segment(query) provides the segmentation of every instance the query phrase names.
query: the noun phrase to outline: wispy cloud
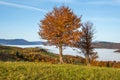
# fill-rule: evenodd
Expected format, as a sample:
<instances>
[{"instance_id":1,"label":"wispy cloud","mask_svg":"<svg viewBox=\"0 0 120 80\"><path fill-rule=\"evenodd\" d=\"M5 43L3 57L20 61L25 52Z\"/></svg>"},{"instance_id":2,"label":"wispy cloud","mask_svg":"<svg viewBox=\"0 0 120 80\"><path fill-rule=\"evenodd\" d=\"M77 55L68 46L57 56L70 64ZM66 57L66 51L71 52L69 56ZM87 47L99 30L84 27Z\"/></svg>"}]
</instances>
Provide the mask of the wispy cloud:
<instances>
[{"instance_id":1,"label":"wispy cloud","mask_svg":"<svg viewBox=\"0 0 120 80\"><path fill-rule=\"evenodd\" d=\"M38 11L43 12L45 12L46 14L47 10L38 8L36 7L24 5L13 3L8 2L0 1L0 5L4 5L13 7L26 9Z\"/></svg>"},{"instance_id":2,"label":"wispy cloud","mask_svg":"<svg viewBox=\"0 0 120 80\"><path fill-rule=\"evenodd\" d=\"M97 5L113 5L113 3L109 1L110 2L106 1L91 1L93 2L88 2L85 4Z\"/></svg>"},{"instance_id":3,"label":"wispy cloud","mask_svg":"<svg viewBox=\"0 0 120 80\"><path fill-rule=\"evenodd\" d=\"M64 3L71 3L75 0L48 0L52 2Z\"/></svg>"},{"instance_id":4,"label":"wispy cloud","mask_svg":"<svg viewBox=\"0 0 120 80\"><path fill-rule=\"evenodd\" d=\"M86 1L82 0L84 1L80 0L50 0L48 1L59 3L73 3L85 5L118 5L116 6L120 5L120 0L90 0Z\"/></svg>"},{"instance_id":5,"label":"wispy cloud","mask_svg":"<svg viewBox=\"0 0 120 80\"><path fill-rule=\"evenodd\" d=\"M106 0L103 0L99 1L90 1L83 3L80 4L94 5L107 5L120 6L120 1L116 0L111 0L107 1L109 0L104 1Z\"/></svg>"},{"instance_id":6,"label":"wispy cloud","mask_svg":"<svg viewBox=\"0 0 120 80\"><path fill-rule=\"evenodd\" d=\"M98 22L111 23L120 23L120 20L118 18L108 17L93 17L88 19L91 19L89 20L96 22L97 21Z\"/></svg>"}]
</instances>

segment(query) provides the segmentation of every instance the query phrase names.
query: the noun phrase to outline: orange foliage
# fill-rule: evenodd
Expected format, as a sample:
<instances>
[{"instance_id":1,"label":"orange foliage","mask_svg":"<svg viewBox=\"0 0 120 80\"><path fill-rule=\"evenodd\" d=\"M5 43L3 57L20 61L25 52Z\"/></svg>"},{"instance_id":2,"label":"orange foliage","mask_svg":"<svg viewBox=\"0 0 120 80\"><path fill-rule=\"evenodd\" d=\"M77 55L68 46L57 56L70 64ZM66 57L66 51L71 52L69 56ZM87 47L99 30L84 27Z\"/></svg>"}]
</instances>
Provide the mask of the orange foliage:
<instances>
[{"instance_id":1,"label":"orange foliage","mask_svg":"<svg viewBox=\"0 0 120 80\"><path fill-rule=\"evenodd\" d=\"M78 27L79 29L81 25L80 20L81 22L80 18L79 18L67 7L63 6L59 8L54 8L53 11L48 13L43 20L41 20L40 28L39 33L40 36L44 39L48 40L49 43L53 45L55 45L59 47L59 44L65 45L64 44L70 45L68 44L73 44L73 42L79 40L80 36L81 33L78 31Z\"/></svg>"},{"instance_id":2,"label":"orange foliage","mask_svg":"<svg viewBox=\"0 0 120 80\"><path fill-rule=\"evenodd\" d=\"M55 7L52 12L50 12L47 14L46 15L44 19L42 20L41 21L40 27L39 34L42 38L47 40L49 44L53 45L57 45L55 46L59 47L60 59L60 63L63 63L62 56L62 47L68 45L69 45L69 46L74 44L75 43L80 40L80 37L81 33L78 29L80 28L81 24L81 18L79 18L67 7L63 6L59 8L57 8Z\"/></svg>"}]
</instances>

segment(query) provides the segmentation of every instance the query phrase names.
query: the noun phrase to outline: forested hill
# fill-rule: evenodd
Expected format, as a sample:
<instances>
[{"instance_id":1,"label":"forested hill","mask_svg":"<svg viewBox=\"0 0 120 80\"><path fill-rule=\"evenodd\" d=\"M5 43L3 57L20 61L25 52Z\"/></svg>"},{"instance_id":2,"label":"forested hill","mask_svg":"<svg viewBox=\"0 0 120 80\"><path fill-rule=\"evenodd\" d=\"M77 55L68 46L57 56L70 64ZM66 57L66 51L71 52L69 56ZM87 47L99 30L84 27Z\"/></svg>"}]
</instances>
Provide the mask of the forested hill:
<instances>
[{"instance_id":1,"label":"forested hill","mask_svg":"<svg viewBox=\"0 0 120 80\"><path fill-rule=\"evenodd\" d=\"M43 43L39 41L34 41L32 42L22 39L0 39L0 45L39 45Z\"/></svg>"},{"instance_id":2,"label":"forested hill","mask_svg":"<svg viewBox=\"0 0 120 80\"><path fill-rule=\"evenodd\" d=\"M120 49L118 50L114 51L120 53Z\"/></svg>"},{"instance_id":3,"label":"forested hill","mask_svg":"<svg viewBox=\"0 0 120 80\"><path fill-rule=\"evenodd\" d=\"M98 42L94 42L93 45L95 48L101 48L114 49L120 49L120 43L108 42L104 42L100 41Z\"/></svg>"},{"instance_id":4,"label":"forested hill","mask_svg":"<svg viewBox=\"0 0 120 80\"><path fill-rule=\"evenodd\" d=\"M39 41L32 41L32 42L22 39L0 39L0 45L41 45L45 42ZM93 42L93 46L96 48L101 48L114 49L120 49L120 43L108 42L98 41L100 42Z\"/></svg>"}]
</instances>

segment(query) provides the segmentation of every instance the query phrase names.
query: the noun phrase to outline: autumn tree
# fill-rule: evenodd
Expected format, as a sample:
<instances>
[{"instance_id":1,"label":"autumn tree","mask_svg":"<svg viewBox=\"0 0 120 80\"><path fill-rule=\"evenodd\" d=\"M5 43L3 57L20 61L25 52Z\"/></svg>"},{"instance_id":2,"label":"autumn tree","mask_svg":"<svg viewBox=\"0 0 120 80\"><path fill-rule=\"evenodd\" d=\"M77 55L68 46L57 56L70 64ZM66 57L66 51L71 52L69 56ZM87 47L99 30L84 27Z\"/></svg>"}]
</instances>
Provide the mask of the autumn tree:
<instances>
[{"instance_id":1,"label":"autumn tree","mask_svg":"<svg viewBox=\"0 0 120 80\"><path fill-rule=\"evenodd\" d=\"M87 22L83 24L82 25L82 36L79 42L78 41L76 45L78 45L76 47L80 49L84 55L85 57L86 65L89 66L90 66L90 63L95 60L98 56L97 57L97 52L94 52L94 48L92 44L93 39L94 35L94 31L95 32L93 28L93 24L91 22Z\"/></svg>"},{"instance_id":2,"label":"autumn tree","mask_svg":"<svg viewBox=\"0 0 120 80\"><path fill-rule=\"evenodd\" d=\"M67 46L66 45L68 46L73 44L77 41L79 40L81 32L77 29L80 28L81 24L81 18L76 16L69 7L62 6L58 8L56 7L50 12L49 12L46 14L44 19L42 20L41 21L40 25L39 34L41 37L42 38L47 40L49 44L54 45L59 48L59 52L60 62L62 65L63 61L63 53L62 55L63 50L63 46Z\"/></svg>"}]
</instances>

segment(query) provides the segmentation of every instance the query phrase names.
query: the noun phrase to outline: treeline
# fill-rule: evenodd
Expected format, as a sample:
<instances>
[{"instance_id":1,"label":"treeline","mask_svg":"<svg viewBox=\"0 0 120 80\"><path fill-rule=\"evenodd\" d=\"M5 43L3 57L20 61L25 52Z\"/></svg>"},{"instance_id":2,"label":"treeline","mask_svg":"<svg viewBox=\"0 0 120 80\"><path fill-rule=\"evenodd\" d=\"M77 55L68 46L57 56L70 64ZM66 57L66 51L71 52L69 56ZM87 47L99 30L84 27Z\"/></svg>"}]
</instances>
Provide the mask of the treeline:
<instances>
[{"instance_id":1,"label":"treeline","mask_svg":"<svg viewBox=\"0 0 120 80\"><path fill-rule=\"evenodd\" d=\"M95 48L101 48L114 49L120 49L120 43L116 43L108 42L94 42L93 45Z\"/></svg>"},{"instance_id":2,"label":"treeline","mask_svg":"<svg viewBox=\"0 0 120 80\"><path fill-rule=\"evenodd\" d=\"M22 61L37 62L48 62L55 63L59 63L59 56L58 54L54 54L50 52L49 52L46 50L41 48L35 47L37 48L24 48L14 47L4 46L0 46L0 61ZM83 63L83 58L78 56L77 57L68 55L64 55L65 64L66 63L72 63L76 64L79 63Z\"/></svg>"},{"instance_id":3,"label":"treeline","mask_svg":"<svg viewBox=\"0 0 120 80\"><path fill-rule=\"evenodd\" d=\"M93 66L106 67L107 67L120 68L120 62L112 61L95 61L90 64Z\"/></svg>"},{"instance_id":4,"label":"treeline","mask_svg":"<svg viewBox=\"0 0 120 80\"><path fill-rule=\"evenodd\" d=\"M114 51L120 53L120 49L118 50Z\"/></svg>"}]
</instances>

